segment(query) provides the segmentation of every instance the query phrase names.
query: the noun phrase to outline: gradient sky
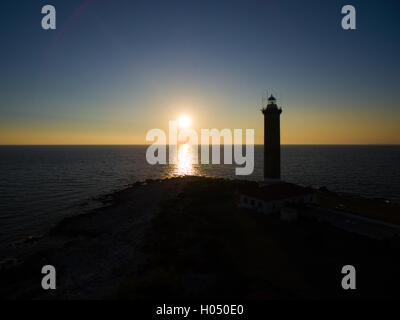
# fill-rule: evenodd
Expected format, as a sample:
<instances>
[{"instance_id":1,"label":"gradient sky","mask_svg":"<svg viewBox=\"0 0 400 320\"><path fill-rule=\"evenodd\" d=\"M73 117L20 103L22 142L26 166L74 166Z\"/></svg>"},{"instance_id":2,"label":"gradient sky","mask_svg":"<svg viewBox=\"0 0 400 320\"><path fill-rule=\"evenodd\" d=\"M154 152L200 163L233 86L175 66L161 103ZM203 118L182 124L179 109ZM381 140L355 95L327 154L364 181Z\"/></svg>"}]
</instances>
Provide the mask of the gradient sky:
<instances>
[{"instance_id":1,"label":"gradient sky","mask_svg":"<svg viewBox=\"0 0 400 320\"><path fill-rule=\"evenodd\" d=\"M169 121L183 113L191 115L195 128L255 128L256 144L263 141L263 122L260 110L261 98L266 89L271 89L284 109L281 118L282 142L288 144L400 144L400 18L400 4L399 0L343 1L312 0L300 1L277 0L271 1L137 1L121 0L57 1L5 0L1 5L0 96L0 144L144 144L147 130L154 128L166 129ZM57 30L49 31L41 30L41 7L47 4L55 5L57 12ZM344 31L341 27L341 6L353 4L357 11L357 30Z\"/></svg>"}]
</instances>

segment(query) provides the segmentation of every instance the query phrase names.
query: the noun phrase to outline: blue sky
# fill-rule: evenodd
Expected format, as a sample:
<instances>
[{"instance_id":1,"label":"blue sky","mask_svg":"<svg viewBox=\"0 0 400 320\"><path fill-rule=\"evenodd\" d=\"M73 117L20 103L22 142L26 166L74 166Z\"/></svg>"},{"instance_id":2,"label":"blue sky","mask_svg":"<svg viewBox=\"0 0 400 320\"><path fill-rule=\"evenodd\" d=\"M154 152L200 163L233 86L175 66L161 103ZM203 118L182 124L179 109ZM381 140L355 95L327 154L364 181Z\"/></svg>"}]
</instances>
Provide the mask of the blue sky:
<instances>
[{"instance_id":1,"label":"blue sky","mask_svg":"<svg viewBox=\"0 0 400 320\"><path fill-rule=\"evenodd\" d=\"M282 135L284 143L400 143L399 121L400 73L400 19L400 2L396 1L195 1L108 1L104 0L74 1L6 1L2 2L0 29L2 44L0 55L0 144L143 143L148 129L166 127L169 121L181 113L191 114L195 126L205 128L256 128L256 142L262 142L262 119L259 111L261 96L267 88L275 93L284 109L282 117ZM41 30L41 6L53 4L57 12L57 30ZM341 25L341 7L347 4L355 6L357 13L357 30L342 30Z\"/></svg>"}]
</instances>

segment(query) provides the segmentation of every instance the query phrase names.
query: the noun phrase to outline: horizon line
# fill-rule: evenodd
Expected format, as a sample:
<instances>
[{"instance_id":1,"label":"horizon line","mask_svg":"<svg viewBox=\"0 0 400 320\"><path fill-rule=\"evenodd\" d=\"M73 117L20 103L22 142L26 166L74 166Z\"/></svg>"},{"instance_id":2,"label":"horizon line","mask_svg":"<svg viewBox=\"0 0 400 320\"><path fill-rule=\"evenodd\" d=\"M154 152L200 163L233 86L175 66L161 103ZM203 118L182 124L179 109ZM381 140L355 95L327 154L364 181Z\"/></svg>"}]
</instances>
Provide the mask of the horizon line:
<instances>
[{"instance_id":1,"label":"horizon line","mask_svg":"<svg viewBox=\"0 0 400 320\"><path fill-rule=\"evenodd\" d=\"M13 146L150 146L154 144L0 144L0 147ZM358 143L344 144L329 144L331 143L323 144L304 143L298 144L292 144L288 143L286 144L281 144L281 146L400 146L400 143L395 144L391 143L364 143L356 144ZM263 146L263 143L258 143L254 146ZM225 146L224 142L223 144L218 144L221 146ZM234 146L236 144L225 144ZM202 146L202 144L198 144L198 146ZM210 148L213 144L209 144ZM246 145L244 142L242 145ZM166 143L165 146L169 146Z\"/></svg>"}]
</instances>

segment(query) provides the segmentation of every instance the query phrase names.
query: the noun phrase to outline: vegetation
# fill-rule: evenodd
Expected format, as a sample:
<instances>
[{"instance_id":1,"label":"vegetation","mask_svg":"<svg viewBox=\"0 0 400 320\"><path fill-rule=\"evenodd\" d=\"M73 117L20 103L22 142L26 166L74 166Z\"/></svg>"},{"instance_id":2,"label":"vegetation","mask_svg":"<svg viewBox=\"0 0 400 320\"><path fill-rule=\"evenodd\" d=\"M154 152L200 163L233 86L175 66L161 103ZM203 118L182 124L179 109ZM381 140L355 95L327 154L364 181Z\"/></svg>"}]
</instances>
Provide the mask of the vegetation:
<instances>
[{"instance_id":1,"label":"vegetation","mask_svg":"<svg viewBox=\"0 0 400 320\"><path fill-rule=\"evenodd\" d=\"M253 182L189 177L185 181L185 187L176 199L165 202L154 221L153 226L142 249L149 258L141 269L141 273L130 276L121 283L118 293L119 298L136 298L149 299L157 297L176 299L187 299L203 297L212 298L260 299L271 298L308 298L327 297L346 298L371 297L383 290L390 295L395 291L394 280L398 278L388 276L395 274L399 263L391 258L393 252L382 243L344 232L326 225L304 220L293 223L282 222L277 215L265 215L242 209L238 205L239 192ZM342 266L353 263L368 275L371 286L355 292L345 292L340 286ZM392 290L380 280L386 277L391 280ZM378 278L384 265L386 276Z\"/></svg>"}]
</instances>

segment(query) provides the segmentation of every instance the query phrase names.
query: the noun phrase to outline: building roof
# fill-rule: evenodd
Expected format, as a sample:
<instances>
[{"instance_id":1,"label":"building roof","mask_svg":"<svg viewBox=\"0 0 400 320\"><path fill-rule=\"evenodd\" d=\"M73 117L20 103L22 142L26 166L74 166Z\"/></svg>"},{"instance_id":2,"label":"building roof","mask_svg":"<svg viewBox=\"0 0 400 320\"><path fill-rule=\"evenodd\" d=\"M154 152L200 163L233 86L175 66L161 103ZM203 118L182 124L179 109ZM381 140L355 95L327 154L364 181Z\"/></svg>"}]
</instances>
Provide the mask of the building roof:
<instances>
[{"instance_id":1,"label":"building roof","mask_svg":"<svg viewBox=\"0 0 400 320\"><path fill-rule=\"evenodd\" d=\"M279 183L275 184L272 184L261 187L255 187L252 189L248 189L241 194L269 202L269 201L282 200L294 197L302 196L315 193L315 192L312 188L308 188L302 187L298 185L290 183Z\"/></svg>"},{"instance_id":2,"label":"building roof","mask_svg":"<svg viewBox=\"0 0 400 320\"><path fill-rule=\"evenodd\" d=\"M268 101L272 101L277 99L271 94L269 98L268 97Z\"/></svg>"}]
</instances>

